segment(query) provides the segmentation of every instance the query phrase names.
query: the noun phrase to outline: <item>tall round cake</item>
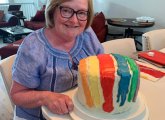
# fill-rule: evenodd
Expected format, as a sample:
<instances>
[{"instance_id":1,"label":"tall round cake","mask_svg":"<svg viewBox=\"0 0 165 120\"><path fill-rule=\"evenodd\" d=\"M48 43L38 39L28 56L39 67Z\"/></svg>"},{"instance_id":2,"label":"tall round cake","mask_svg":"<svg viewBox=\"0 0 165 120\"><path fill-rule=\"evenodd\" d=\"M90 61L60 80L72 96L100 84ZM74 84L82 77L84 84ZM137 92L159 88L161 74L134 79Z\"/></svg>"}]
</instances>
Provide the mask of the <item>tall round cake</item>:
<instances>
[{"instance_id":1,"label":"tall round cake","mask_svg":"<svg viewBox=\"0 0 165 120\"><path fill-rule=\"evenodd\" d=\"M79 103L87 109L95 112L96 110L96 114L108 113L109 114L116 114L125 112L129 109L130 109L132 105L136 100L137 95L139 87L139 70L137 65L134 60L126 56L124 56L117 54L101 54L97 56L92 56L82 59L79 64L79 71L78 86L78 90L76 95Z\"/></svg>"}]
</instances>

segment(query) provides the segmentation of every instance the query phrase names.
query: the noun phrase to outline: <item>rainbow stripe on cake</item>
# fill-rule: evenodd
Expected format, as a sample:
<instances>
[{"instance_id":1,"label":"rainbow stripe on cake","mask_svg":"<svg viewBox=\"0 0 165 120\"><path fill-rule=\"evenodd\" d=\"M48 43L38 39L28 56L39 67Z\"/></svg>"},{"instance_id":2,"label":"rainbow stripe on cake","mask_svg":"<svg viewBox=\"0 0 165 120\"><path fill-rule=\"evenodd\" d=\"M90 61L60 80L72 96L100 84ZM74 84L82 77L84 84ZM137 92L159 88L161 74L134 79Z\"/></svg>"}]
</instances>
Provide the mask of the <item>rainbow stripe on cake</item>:
<instances>
[{"instance_id":1,"label":"rainbow stripe on cake","mask_svg":"<svg viewBox=\"0 0 165 120\"><path fill-rule=\"evenodd\" d=\"M77 95L79 102L83 105L88 109L97 109L104 112L113 113L120 113L129 109L132 103L135 102L139 86L139 71L138 67L135 62L135 61L126 56L124 56L117 54L101 54L97 56L91 56L80 60L79 67L78 91Z\"/></svg>"}]
</instances>

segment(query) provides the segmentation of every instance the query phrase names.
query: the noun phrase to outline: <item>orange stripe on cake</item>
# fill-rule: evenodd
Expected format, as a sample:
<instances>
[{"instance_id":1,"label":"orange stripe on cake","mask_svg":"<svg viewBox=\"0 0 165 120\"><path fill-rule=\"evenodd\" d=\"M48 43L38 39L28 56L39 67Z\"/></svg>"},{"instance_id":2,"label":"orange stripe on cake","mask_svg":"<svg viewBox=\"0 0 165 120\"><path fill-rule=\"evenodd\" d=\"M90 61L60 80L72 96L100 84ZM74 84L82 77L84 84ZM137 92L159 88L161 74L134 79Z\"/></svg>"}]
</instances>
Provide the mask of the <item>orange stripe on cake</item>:
<instances>
[{"instance_id":1,"label":"orange stripe on cake","mask_svg":"<svg viewBox=\"0 0 165 120\"><path fill-rule=\"evenodd\" d=\"M110 55L108 54L102 54L97 56L99 60L100 68L100 73L101 87L102 85L104 99L105 101L103 105L103 110L107 112L109 112L113 111L114 108L113 103L113 89L115 78L115 71L114 62Z\"/></svg>"},{"instance_id":2,"label":"orange stripe on cake","mask_svg":"<svg viewBox=\"0 0 165 120\"><path fill-rule=\"evenodd\" d=\"M79 64L80 67L79 68L81 74L82 86L84 91L86 102L86 103L88 106L89 107L93 107L94 103L93 105L93 102L90 91L87 80L87 67L86 60L84 59L82 59Z\"/></svg>"}]
</instances>

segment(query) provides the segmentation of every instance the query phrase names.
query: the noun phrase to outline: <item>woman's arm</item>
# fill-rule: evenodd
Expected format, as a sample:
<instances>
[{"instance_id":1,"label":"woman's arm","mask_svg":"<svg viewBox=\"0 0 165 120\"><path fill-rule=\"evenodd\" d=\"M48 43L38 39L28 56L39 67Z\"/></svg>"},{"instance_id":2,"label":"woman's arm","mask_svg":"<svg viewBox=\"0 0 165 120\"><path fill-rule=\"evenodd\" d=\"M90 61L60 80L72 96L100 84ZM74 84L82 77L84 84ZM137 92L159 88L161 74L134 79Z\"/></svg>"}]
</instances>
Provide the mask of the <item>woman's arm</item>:
<instances>
[{"instance_id":1,"label":"woman's arm","mask_svg":"<svg viewBox=\"0 0 165 120\"><path fill-rule=\"evenodd\" d=\"M68 113L68 112L73 110L73 105L72 101L68 96L61 94L53 92L47 91L38 91L31 89L28 88L14 81L12 86L10 94L13 101L16 105L28 108L33 108L38 107L43 105L47 106L47 107L51 112L59 114L64 114Z\"/></svg>"}]
</instances>

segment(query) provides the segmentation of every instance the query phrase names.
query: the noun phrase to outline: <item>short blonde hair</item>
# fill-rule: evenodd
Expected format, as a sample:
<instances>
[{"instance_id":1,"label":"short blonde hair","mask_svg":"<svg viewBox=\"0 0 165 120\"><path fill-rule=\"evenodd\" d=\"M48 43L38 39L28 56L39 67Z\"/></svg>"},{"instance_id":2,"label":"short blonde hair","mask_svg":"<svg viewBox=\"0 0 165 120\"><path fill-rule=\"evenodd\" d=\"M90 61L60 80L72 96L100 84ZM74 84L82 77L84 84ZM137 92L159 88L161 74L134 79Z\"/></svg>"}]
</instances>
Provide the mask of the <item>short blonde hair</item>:
<instances>
[{"instance_id":1,"label":"short blonde hair","mask_svg":"<svg viewBox=\"0 0 165 120\"><path fill-rule=\"evenodd\" d=\"M46 26L50 28L54 27L55 24L53 18L54 18L53 16L56 9L59 5L65 2L70 1L72 0L48 0L45 11L45 14ZM85 29L89 27L92 23L93 19L93 13L94 15L93 8L93 2L92 0L88 0L88 11L89 13L86 26Z\"/></svg>"}]
</instances>

